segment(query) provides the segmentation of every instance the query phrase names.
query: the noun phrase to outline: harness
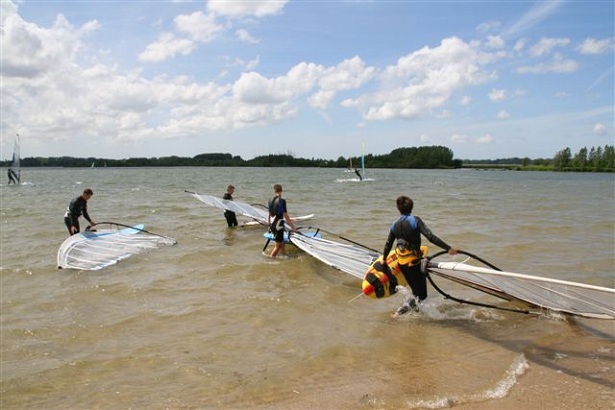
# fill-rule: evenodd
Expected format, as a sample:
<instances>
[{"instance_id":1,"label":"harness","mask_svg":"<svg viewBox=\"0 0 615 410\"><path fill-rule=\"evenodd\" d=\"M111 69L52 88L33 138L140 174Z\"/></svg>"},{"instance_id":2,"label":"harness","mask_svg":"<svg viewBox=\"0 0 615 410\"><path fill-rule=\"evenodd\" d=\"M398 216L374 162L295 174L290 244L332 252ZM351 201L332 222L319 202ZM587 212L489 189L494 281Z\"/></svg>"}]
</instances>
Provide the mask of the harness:
<instances>
[{"instance_id":1,"label":"harness","mask_svg":"<svg viewBox=\"0 0 615 410\"><path fill-rule=\"evenodd\" d=\"M281 201L279 196L275 196L271 201L269 207L269 214L270 230L273 232L280 231L284 229L284 218L283 220L284 212L284 208Z\"/></svg>"},{"instance_id":2,"label":"harness","mask_svg":"<svg viewBox=\"0 0 615 410\"><path fill-rule=\"evenodd\" d=\"M398 263L401 265L412 266L418 265L422 256L422 252L418 248L418 244L413 244L402 238L397 238L397 244L395 248ZM403 214L399 219L392 223L391 227L391 231L394 232L404 233L403 226L404 222L408 222L409 226L412 231L418 229L418 225L416 219L413 215L407 215Z\"/></svg>"}]
</instances>

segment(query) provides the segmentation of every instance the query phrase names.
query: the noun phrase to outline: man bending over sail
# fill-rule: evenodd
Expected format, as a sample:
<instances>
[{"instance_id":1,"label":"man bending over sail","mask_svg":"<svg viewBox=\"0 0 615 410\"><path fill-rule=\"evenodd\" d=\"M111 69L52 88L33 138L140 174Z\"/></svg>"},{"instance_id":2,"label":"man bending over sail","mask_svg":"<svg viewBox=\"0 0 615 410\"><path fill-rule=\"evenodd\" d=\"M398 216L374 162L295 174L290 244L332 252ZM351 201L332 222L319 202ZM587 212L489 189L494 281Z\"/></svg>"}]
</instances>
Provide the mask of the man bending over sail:
<instances>
[{"instance_id":1,"label":"man bending over sail","mask_svg":"<svg viewBox=\"0 0 615 410\"><path fill-rule=\"evenodd\" d=\"M90 217L87 211L87 202L93 195L93 191L88 188L83 191L82 195L73 199L70 203L64 217L65 224L71 236L80 232L79 218L82 214L86 220L90 223L90 226L95 226L96 224Z\"/></svg>"}]
</instances>

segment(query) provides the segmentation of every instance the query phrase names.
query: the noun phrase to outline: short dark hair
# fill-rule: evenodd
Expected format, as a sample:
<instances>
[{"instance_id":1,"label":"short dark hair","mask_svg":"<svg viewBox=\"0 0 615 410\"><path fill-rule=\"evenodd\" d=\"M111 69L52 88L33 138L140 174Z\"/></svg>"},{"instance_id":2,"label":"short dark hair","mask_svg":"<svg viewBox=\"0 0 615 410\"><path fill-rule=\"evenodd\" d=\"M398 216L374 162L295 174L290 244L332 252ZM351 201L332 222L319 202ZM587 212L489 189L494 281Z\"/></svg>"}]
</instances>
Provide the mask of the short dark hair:
<instances>
[{"instance_id":1,"label":"short dark hair","mask_svg":"<svg viewBox=\"0 0 615 410\"><path fill-rule=\"evenodd\" d=\"M282 186L280 184L276 184L273 186L274 192L279 193L277 192L282 192Z\"/></svg>"},{"instance_id":2,"label":"short dark hair","mask_svg":"<svg viewBox=\"0 0 615 410\"><path fill-rule=\"evenodd\" d=\"M85 190L84 188L83 194L86 194L91 196L92 194L93 196L93 192L90 188L86 188Z\"/></svg>"},{"instance_id":3,"label":"short dark hair","mask_svg":"<svg viewBox=\"0 0 615 410\"><path fill-rule=\"evenodd\" d=\"M413 206L413 200L407 196L402 195L397 198L396 202L397 208L401 214L409 214L412 212Z\"/></svg>"}]
</instances>

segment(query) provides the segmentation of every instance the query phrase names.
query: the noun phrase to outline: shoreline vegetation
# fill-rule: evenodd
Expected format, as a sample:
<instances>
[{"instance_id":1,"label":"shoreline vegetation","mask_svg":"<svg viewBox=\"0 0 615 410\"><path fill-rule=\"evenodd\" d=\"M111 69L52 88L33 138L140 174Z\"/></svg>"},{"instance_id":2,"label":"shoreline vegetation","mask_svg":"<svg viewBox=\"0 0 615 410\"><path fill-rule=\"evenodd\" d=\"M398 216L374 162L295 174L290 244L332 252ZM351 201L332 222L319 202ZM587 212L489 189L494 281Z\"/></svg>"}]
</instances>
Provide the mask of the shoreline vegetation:
<instances>
[{"instance_id":1,"label":"shoreline vegetation","mask_svg":"<svg viewBox=\"0 0 615 410\"><path fill-rule=\"evenodd\" d=\"M559 151L551 159L510 158L491 160L467 160L455 159L452 149L441 146L429 146L397 148L388 154L380 155L366 154L363 159L370 169L384 168L395 169L458 169L540 171L601 172L615 172L615 147L610 144L602 147L581 148L574 156L569 148ZM267 167L309 167L332 168L348 168L350 163L360 164L362 157L340 157L335 160L298 158L292 153L258 156L249 160L226 153L205 153L190 157L169 156L165 157L116 159L94 158L96 157L81 158L65 156L59 157L29 157L21 159L21 167L170 167L193 166ZM10 166L11 160L2 162L5 167Z\"/></svg>"}]
</instances>

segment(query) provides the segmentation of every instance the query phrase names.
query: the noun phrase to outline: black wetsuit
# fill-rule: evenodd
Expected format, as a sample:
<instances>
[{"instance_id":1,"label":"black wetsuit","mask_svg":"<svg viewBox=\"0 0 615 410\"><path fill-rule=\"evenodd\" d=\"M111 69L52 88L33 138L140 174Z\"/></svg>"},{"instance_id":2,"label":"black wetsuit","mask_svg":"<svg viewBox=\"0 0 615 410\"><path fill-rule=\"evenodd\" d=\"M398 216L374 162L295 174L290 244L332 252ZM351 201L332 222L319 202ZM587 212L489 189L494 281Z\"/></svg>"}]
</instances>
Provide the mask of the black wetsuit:
<instances>
[{"instance_id":1,"label":"black wetsuit","mask_svg":"<svg viewBox=\"0 0 615 410\"><path fill-rule=\"evenodd\" d=\"M274 236L275 242L279 243L284 241L284 236L285 226L284 215L287 211L286 200L276 195L270 200L268 204L270 221L270 229Z\"/></svg>"},{"instance_id":2,"label":"black wetsuit","mask_svg":"<svg viewBox=\"0 0 615 410\"><path fill-rule=\"evenodd\" d=\"M403 215L392 223L388 238L383 252L385 259L393 247L393 243L397 240L397 245L412 251L417 255L420 255L421 233L432 243L448 251L451 247L435 235L419 217L412 215ZM400 268L414 295L423 301L427 296L427 289L425 273L421 271L420 264L410 266L399 264Z\"/></svg>"},{"instance_id":3,"label":"black wetsuit","mask_svg":"<svg viewBox=\"0 0 615 410\"><path fill-rule=\"evenodd\" d=\"M357 169L354 170L354 171L359 178L361 182L363 178L359 170Z\"/></svg>"},{"instance_id":4,"label":"black wetsuit","mask_svg":"<svg viewBox=\"0 0 615 410\"><path fill-rule=\"evenodd\" d=\"M87 211L87 201L81 196L73 199L70 203L64 217L64 222L68 229L70 235L72 235L71 226L75 226L76 230L75 234L76 233L80 232L79 218L82 214L86 220L91 223L91 219Z\"/></svg>"},{"instance_id":5,"label":"black wetsuit","mask_svg":"<svg viewBox=\"0 0 615 410\"><path fill-rule=\"evenodd\" d=\"M238 221L237 220L236 215L233 211L225 210L224 215L226 219L228 226L229 227L233 227L238 225ZM233 199L231 194L227 192L223 195L223 199L232 201Z\"/></svg>"},{"instance_id":6,"label":"black wetsuit","mask_svg":"<svg viewBox=\"0 0 615 410\"><path fill-rule=\"evenodd\" d=\"M8 169L8 179L9 177L8 185L12 184L11 183L15 184L19 183L17 181L18 179L16 174L12 169Z\"/></svg>"}]
</instances>

